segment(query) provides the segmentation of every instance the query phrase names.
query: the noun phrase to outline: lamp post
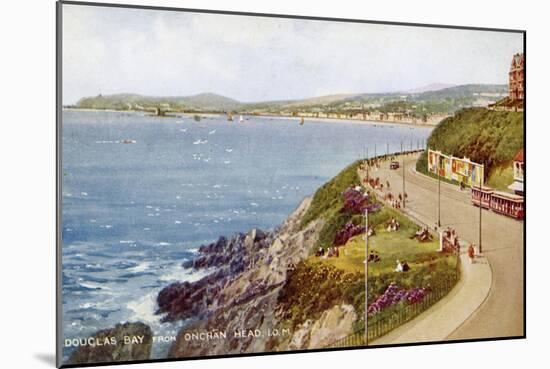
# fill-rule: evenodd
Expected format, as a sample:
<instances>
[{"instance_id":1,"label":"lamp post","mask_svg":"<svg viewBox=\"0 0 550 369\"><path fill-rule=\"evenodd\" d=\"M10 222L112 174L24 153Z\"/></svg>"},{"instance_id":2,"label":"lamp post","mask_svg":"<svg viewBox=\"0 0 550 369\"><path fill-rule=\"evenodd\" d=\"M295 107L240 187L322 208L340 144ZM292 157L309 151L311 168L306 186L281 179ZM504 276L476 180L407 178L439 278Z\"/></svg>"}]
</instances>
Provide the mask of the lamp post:
<instances>
[{"instance_id":1,"label":"lamp post","mask_svg":"<svg viewBox=\"0 0 550 369\"><path fill-rule=\"evenodd\" d=\"M365 155L366 161L366 175L367 183L368 185L369 177L369 168L370 164L368 158L368 147L366 147L366 157Z\"/></svg>"},{"instance_id":2,"label":"lamp post","mask_svg":"<svg viewBox=\"0 0 550 369\"><path fill-rule=\"evenodd\" d=\"M441 227L441 177L439 168L440 164L440 160L438 160L437 170L438 174L438 224L437 222L438 228Z\"/></svg>"},{"instance_id":3,"label":"lamp post","mask_svg":"<svg viewBox=\"0 0 550 369\"><path fill-rule=\"evenodd\" d=\"M480 195L479 208L479 241L478 239L479 245L479 254L483 253L482 252L482 196L482 191L481 191L484 178L484 165L482 164L480 169L479 182Z\"/></svg>"},{"instance_id":4,"label":"lamp post","mask_svg":"<svg viewBox=\"0 0 550 369\"><path fill-rule=\"evenodd\" d=\"M402 186L403 194L402 198L403 208L404 210L406 205L405 182L405 160L403 152L403 143L401 140L401 146L402 164L402 175L403 179Z\"/></svg>"},{"instance_id":5,"label":"lamp post","mask_svg":"<svg viewBox=\"0 0 550 369\"><path fill-rule=\"evenodd\" d=\"M368 345L368 207L365 211L365 268L365 344Z\"/></svg>"},{"instance_id":6,"label":"lamp post","mask_svg":"<svg viewBox=\"0 0 550 369\"><path fill-rule=\"evenodd\" d=\"M480 194L479 213L479 238L478 243L479 241L479 252L481 255L482 251L482 209L482 200L481 185L480 187Z\"/></svg>"}]
</instances>

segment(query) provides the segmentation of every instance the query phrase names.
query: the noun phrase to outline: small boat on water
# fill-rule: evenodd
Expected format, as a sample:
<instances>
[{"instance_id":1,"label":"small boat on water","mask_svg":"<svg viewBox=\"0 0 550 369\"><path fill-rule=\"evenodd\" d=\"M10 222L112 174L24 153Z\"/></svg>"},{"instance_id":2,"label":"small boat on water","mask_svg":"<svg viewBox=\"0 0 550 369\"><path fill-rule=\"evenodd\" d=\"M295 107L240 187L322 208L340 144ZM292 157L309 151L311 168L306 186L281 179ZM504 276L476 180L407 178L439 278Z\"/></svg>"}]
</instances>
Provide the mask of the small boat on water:
<instances>
[{"instance_id":1,"label":"small boat on water","mask_svg":"<svg viewBox=\"0 0 550 369\"><path fill-rule=\"evenodd\" d=\"M201 116L199 115L194 115L194 119L196 122L200 122L201 120Z\"/></svg>"},{"instance_id":2,"label":"small boat on water","mask_svg":"<svg viewBox=\"0 0 550 369\"><path fill-rule=\"evenodd\" d=\"M239 121L240 122L242 123L244 120L243 116L241 115L240 114Z\"/></svg>"},{"instance_id":3,"label":"small boat on water","mask_svg":"<svg viewBox=\"0 0 550 369\"><path fill-rule=\"evenodd\" d=\"M137 143L137 141L128 139L124 139L126 140L122 140L121 143L126 144L133 144Z\"/></svg>"},{"instance_id":4,"label":"small boat on water","mask_svg":"<svg viewBox=\"0 0 550 369\"><path fill-rule=\"evenodd\" d=\"M227 117L228 122L229 121L233 121L233 117L231 113L229 113Z\"/></svg>"}]
</instances>

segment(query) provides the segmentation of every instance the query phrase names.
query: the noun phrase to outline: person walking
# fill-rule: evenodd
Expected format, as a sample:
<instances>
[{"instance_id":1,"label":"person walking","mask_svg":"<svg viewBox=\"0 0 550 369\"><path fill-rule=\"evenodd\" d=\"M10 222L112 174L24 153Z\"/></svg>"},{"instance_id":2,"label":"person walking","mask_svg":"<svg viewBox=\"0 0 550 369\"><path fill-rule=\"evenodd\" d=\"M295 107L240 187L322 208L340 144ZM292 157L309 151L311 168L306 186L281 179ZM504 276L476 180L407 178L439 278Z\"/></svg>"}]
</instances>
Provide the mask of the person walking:
<instances>
[{"instance_id":1,"label":"person walking","mask_svg":"<svg viewBox=\"0 0 550 369\"><path fill-rule=\"evenodd\" d=\"M471 243L468 248L468 255L470 262L470 264L472 264L474 263L475 253L474 245L475 244Z\"/></svg>"}]
</instances>

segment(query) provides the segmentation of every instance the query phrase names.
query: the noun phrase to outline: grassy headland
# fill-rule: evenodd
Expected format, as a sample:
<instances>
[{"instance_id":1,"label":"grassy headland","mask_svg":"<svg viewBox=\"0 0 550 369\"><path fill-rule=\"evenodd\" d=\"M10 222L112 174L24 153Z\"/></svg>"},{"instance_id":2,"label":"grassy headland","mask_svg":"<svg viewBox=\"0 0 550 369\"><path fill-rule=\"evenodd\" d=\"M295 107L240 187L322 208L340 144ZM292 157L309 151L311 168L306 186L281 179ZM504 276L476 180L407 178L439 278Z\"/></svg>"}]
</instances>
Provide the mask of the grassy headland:
<instances>
[{"instance_id":1,"label":"grassy headland","mask_svg":"<svg viewBox=\"0 0 550 369\"><path fill-rule=\"evenodd\" d=\"M412 237L420 227L400 211L391 207L376 197L373 190L368 196L370 205L376 204L376 210L369 212L369 226L373 228L376 234L369 236L369 252L374 250L381 259L377 262L369 263L368 276L368 300L370 304L386 294L390 285L396 286L410 296L414 294L430 294L435 282L456 278L457 268L456 255L438 252L439 242L435 236L431 241L421 242ZM346 303L353 306L360 317L354 326L357 333L364 329L365 294L365 228L362 232L351 237L339 247L339 257L320 257L312 255L307 259L296 266L296 270L290 275L279 300L282 305L288 307L285 318L290 326L296 327L309 319L316 320L330 305ZM312 253L320 248L327 249L333 246L338 246L338 233L350 223L357 227L365 224L365 216L360 212L346 211L346 191L361 184L358 161L353 163L317 190L308 210L302 219L302 228L318 218L324 219L324 225ZM394 314L398 314L409 305L416 302L402 301L379 312L372 319L376 320L385 319ZM411 269L406 272L395 272L396 260L406 261ZM395 219L401 225L397 231L388 231L387 226L391 219Z\"/></svg>"}]
</instances>

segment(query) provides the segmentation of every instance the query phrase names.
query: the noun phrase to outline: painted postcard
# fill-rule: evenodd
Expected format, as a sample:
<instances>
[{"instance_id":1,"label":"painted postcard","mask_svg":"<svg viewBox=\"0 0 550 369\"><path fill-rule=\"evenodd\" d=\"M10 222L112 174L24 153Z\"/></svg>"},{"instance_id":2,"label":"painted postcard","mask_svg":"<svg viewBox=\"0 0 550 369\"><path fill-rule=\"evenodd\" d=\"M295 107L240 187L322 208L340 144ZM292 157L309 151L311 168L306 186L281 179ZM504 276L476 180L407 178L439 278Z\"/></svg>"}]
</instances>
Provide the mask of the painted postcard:
<instances>
[{"instance_id":1,"label":"painted postcard","mask_svg":"<svg viewBox=\"0 0 550 369\"><path fill-rule=\"evenodd\" d=\"M59 54L58 119L58 366L65 366L339 349L434 342L524 337L525 123L525 32L189 10L59 2L58 7Z\"/></svg>"}]
</instances>

